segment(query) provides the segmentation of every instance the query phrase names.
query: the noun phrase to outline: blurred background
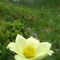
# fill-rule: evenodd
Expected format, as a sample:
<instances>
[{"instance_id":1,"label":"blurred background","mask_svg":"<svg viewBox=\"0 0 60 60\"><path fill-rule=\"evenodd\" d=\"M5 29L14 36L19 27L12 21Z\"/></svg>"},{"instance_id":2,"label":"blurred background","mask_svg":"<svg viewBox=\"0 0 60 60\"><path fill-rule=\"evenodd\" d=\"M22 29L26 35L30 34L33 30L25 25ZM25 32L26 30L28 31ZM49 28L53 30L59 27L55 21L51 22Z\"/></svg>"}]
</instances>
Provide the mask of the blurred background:
<instances>
[{"instance_id":1,"label":"blurred background","mask_svg":"<svg viewBox=\"0 0 60 60\"><path fill-rule=\"evenodd\" d=\"M14 55L16 54L6 49L6 46L9 44L7 43L14 42L17 34L19 34L25 37L26 38L28 38L32 36L37 39L41 41L42 42L47 42L45 41L52 43L52 48L51 48L55 53L51 56L49 56L42 60L60 60L60 0L0 0L0 60L14 60Z\"/></svg>"}]
</instances>

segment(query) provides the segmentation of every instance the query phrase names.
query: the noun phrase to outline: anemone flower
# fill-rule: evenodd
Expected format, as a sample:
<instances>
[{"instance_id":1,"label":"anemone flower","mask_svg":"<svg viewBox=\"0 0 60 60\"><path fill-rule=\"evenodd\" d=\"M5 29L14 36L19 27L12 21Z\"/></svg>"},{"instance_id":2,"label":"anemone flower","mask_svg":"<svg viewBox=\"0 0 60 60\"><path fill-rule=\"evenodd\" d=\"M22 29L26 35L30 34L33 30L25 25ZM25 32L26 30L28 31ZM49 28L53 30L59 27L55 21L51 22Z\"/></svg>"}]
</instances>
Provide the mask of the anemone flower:
<instances>
[{"instance_id":1,"label":"anemone flower","mask_svg":"<svg viewBox=\"0 0 60 60\"><path fill-rule=\"evenodd\" d=\"M7 49L8 49L16 53L15 57L14 55L15 60L40 60L49 55L49 56L53 55L51 54L54 53L51 49L50 51L51 46L51 43L45 42L39 43L41 42L35 39L36 38L31 37L27 39L26 39L22 36L18 34L16 38L15 42L12 42L8 44Z\"/></svg>"}]
</instances>

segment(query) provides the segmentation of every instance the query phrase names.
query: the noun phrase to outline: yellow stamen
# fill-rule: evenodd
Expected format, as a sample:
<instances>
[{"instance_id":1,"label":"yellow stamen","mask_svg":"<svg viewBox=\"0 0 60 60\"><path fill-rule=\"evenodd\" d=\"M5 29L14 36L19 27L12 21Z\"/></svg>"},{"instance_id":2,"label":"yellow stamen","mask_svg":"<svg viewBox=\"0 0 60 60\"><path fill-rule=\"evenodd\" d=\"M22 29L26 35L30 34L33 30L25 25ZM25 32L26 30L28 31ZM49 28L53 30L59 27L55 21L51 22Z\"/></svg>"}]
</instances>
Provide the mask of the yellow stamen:
<instances>
[{"instance_id":1,"label":"yellow stamen","mask_svg":"<svg viewBox=\"0 0 60 60\"><path fill-rule=\"evenodd\" d=\"M27 58L31 58L35 56L35 48L31 46L26 46L26 48L24 50L24 54Z\"/></svg>"}]
</instances>

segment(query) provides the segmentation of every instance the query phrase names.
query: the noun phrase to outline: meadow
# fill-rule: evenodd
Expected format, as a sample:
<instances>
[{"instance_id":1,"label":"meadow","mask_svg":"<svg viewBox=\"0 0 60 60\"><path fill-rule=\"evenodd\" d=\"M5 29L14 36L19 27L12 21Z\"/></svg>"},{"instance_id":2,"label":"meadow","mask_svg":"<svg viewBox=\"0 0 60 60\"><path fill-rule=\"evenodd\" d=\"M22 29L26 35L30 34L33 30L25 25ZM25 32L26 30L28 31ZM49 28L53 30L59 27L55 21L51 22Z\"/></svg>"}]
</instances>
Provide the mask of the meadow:
<instances>
[{"instance_id":1,"label":"meadow","mask_svg":"<svg viewBox=\"0 0 60 60\"><path fill-rule=\"evenodd\" d=\"M29 38L30 36L34 36L32 32L29 30L27 29L30 28L34 33L35 35L36 33L37 38L42 42L50 42L52 44L52 48L51 48L54 52L55 53L51 56L49 56L42 60L60 60L60 3L59 5L60 1L60 0L56 2L57 1L52 0L54 1L50 1L48 0L48 1L41 4L39 2L41 1L39 0L34 2L37 2L33 5L29 5L25 3L21 4L14 2L2 2L1 0L0 5L0 52L1 50L0 55L0 60L14 60L14 55L16 54L6 49L6 47L8 44L9 43L13 41L15 41L16 35L19 34L20 34L26 38Z\"/></svg>"}]
</instances>

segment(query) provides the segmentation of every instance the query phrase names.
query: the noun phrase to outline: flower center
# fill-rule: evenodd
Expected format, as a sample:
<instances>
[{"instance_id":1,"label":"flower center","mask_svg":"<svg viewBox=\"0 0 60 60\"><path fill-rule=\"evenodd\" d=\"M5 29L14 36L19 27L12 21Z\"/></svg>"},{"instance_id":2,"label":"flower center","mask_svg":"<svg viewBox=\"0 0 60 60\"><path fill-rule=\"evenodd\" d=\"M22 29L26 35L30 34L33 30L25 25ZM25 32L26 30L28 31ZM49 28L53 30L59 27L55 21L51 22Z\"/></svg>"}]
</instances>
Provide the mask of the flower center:
<instances>
[{"instance_id":1,"label":"flower center","mask_svg":"<svg viewBox=\"0 0 60 60\"><path fill-rule=\"evenodd\" d=\"M31 46L26 46L26 48L24 50L24 54L27 58L31 58L35 56L35 48Z\"/></svg>"}]
</instances>

